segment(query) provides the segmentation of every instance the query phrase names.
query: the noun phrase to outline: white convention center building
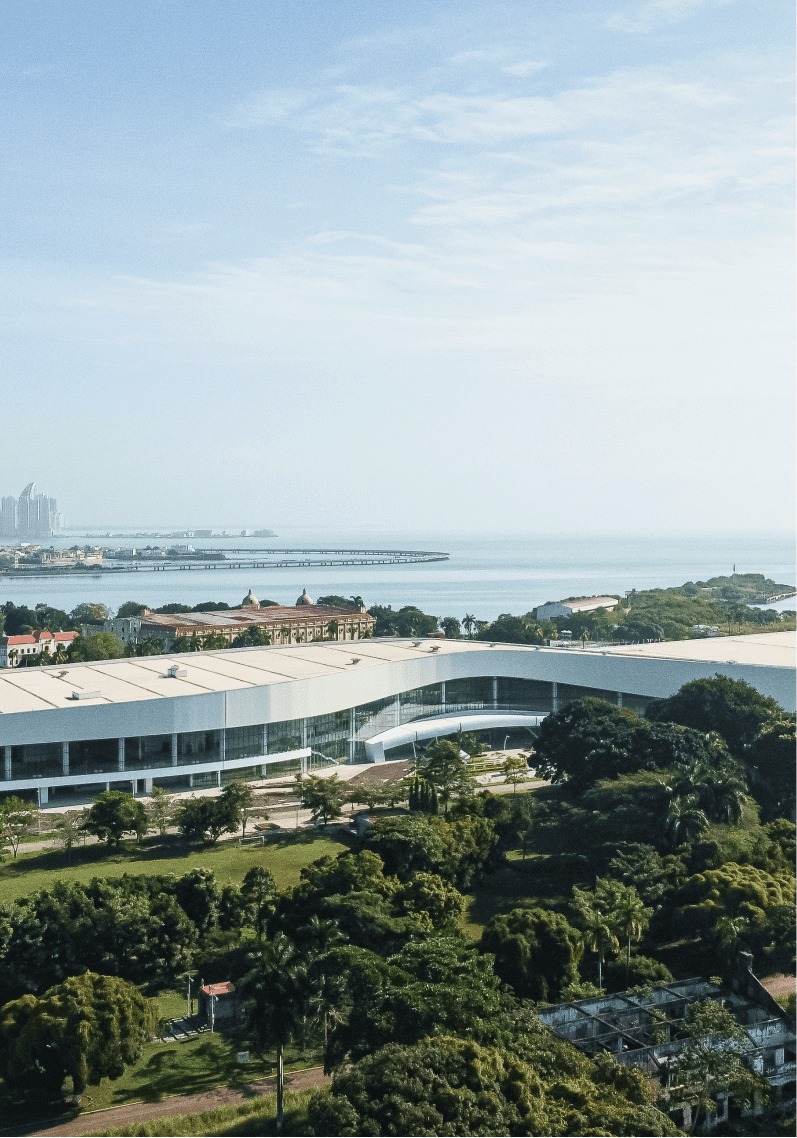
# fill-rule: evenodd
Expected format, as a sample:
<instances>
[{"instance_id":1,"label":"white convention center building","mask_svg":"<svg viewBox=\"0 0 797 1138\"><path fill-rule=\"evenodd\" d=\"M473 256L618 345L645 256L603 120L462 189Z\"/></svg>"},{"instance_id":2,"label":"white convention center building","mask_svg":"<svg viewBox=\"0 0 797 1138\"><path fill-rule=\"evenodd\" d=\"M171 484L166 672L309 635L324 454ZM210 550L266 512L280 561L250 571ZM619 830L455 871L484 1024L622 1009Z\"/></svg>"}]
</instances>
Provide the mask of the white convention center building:
<instances>
[{"instance_id":1,"label":"white convention center building","mask_svg":"<svg viewBox=\"0 0 797 1138\"><path fill-rule=\"evenodd\" d=\"M533 647L460 640L382 638L147 657L0 671L0 793L18 793L52 805L83 801L108 788L147 794L155 784L175 790L223 785L234 779L262 779L344 763L378 762L407 753L417 742L463 730L491 731L499 747L511 736L516 745L527 745L544 716L585 695L595 695L641 711L651 699L670 695L690 680L721 674L746 681L790 711L795 709L795 633L773 633L602 649Z\"/></svg>"}]
</instances>

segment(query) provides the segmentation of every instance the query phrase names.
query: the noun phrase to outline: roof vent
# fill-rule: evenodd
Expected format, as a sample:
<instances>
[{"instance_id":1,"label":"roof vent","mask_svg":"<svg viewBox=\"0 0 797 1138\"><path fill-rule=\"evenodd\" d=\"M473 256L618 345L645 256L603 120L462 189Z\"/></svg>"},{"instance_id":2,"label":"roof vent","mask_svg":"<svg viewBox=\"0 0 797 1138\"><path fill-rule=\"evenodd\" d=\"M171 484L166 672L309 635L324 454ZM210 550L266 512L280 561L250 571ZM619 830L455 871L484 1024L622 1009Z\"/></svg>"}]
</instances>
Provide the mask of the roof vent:
<instances>
[{"instance_id":1,"label":"roof vent","mask_svg":"<svg viewBox=\"0 0 797 1138\"><path fill-rule=\"evenodd\" d=\"M439 651L439 646L432 646L430 650L431 654Z\"/></svg>"},{"instance_id":2,"label":"roof vent","mask_svg":"<svg viewBox=\"0 0 797 1138\"><path fill-rule=\"evenodd\" d=\"M167 671L168 676L174 678L187 677L187 669L184 667L176 664L169 667Z\"/></svg>"},{"instance_id":3,"label":"roof vent","mask_svg":"<svg viewBox=\"0 0 797 1138\"><path fill-rule=\"evenodd\" d=\"M73 691L71 698L74 700L84 700L97 698L101 697L101 691Z\"/></svg>"},{"instance_id":4,"label":"roof vent","mask_svg":"<svg viewBox=\"0 0 797 1138\"><path fill-rule=\"evenodd\" d=\"M360 658L353 658L350 662L352 665L357 664L360 662Z\"/></svg>"}]
</instances>

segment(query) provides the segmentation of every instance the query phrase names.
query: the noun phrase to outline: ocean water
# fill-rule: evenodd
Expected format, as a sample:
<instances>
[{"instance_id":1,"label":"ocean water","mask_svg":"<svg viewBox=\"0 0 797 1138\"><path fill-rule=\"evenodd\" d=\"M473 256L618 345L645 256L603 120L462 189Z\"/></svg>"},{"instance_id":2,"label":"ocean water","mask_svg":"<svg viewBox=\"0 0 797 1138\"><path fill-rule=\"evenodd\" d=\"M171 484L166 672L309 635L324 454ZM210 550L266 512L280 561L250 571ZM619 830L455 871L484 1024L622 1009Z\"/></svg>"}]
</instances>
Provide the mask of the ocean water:
<instances>
[{"instance_id":1,"label":"ocean water","mask_svg":"<svg viewBox=\"0 0 797 1138\"><path fill-rule=\"evenodd\" d=\"M257 597L292 605L305 587L313 598L326 594L361 595L367 604L415 605L440 617L472 615L490 621L502 613L523 614L542 603L574 595L622 593L632 588L671 587L721 574L759 572L777 582L793 585L797 579L794 535L779 533L660 535L633 534L568 536L413 532L382 529L325 530L281 527L276 539L196 539L195 546L225 548L421 549L447 551L450 560L418 565L290 569L194 570L177 573L141 572L108 579L95 575L30 581L0 580L0 600L33 606L41 601L69 611L82 601L100 602L115 610L128 599L156 607L176 600L192 605L209 600L238 604L251 587ZM84 542L84 538L69 534L52 543L63 547ZM89 544L142 545L148 541L104 540ZM797 608L793 599L775 607Z\"/></svg>"}]
</instances>

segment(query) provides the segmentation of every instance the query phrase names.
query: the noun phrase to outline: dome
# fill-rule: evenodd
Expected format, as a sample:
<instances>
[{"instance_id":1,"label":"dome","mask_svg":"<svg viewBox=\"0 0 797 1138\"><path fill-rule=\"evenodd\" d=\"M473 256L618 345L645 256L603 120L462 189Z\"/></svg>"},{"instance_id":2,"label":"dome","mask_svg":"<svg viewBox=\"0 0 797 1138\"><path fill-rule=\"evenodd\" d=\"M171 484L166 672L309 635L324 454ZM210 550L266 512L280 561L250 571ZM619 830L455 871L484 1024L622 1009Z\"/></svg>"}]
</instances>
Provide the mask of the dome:
<instances>
[{"instance_id":1,"label":"dome","mask_svg":"<svg viewBox=\"0 0 797 1138\"><path fill-rule=\"evenodd\" d=\"M296 602L296 606L305 606L312 605L315 603L312 599L307 593L306 589L304 589L302 595L298 598Z\"/></svg>"},{"instance_id":2,"label":"dome","mask_svg":"<svg viewBox=\"0 0 797 1138\"><path fill-rule=\"evenodd\" d=\"M242 607L247 606L251 606L256 608L260 608L260 602L254 595L250 587L249 592L242 602Z\"/></svg>"}]
</instances>

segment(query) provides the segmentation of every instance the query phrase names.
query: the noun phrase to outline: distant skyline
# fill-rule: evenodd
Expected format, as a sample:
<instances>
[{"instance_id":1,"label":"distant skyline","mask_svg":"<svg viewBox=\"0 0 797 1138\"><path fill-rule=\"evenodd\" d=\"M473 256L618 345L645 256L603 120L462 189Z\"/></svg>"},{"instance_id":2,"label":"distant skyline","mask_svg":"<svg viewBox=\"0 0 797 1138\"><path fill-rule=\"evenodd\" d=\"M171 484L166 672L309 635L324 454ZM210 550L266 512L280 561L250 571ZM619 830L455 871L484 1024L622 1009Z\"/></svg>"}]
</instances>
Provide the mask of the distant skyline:
<instances>
[{"instance_id":1,"label":"distant skyline","mask_svg":"<svg viewBox=\"0 0 797 1138\"><path fill-rule=\"evenodd\" d=\"M10 495L32 480L55 494L68 526L239 527L577 533L790 530L794 527L793 11L775 0L593 0L479 3L250 0L143 0L126 7L95 0L7 0L0 54L0 86L7 110L3 136L3 386L0 485Z\"/></svg>"}]
</instances>

